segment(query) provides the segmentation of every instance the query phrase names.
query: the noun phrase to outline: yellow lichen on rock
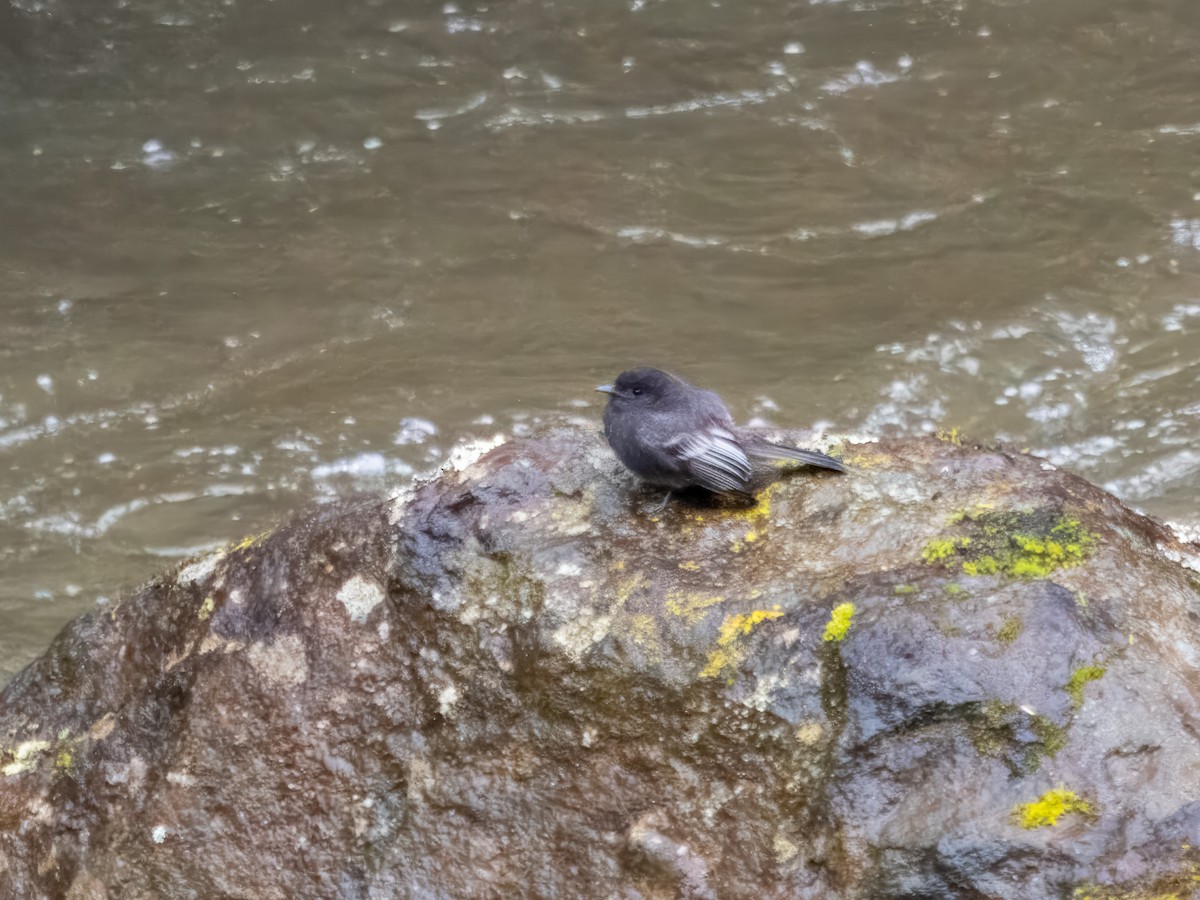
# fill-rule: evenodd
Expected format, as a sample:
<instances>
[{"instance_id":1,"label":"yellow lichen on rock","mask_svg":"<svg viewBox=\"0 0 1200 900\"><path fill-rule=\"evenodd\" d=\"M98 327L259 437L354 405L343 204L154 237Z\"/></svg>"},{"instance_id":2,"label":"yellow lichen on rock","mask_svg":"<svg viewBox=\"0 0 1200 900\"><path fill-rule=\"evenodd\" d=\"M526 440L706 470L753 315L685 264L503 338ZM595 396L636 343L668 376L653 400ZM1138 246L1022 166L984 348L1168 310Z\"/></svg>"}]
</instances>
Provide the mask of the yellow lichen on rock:
<instances>
[{"instance_id":1,"label":"yellow lichen on rock","mask_svg":"<svg viewBox=\"0 0 1200 900\"><path fill-rule=\"evenodd\" d=\"M644 574L640 573L636 573L631 576L622 580L617 586L613 607L616 608L623 608L630 598L646 584L646 579Z\"/></svg>"},{"instance_id":2,"label":"yellow lichen on rock","mask_svg":"<svg viewBox=\"0 0 1200 900\"><path fill-rule=\"evenodd\" d=\"M939 538L928 541L922 551L922 559L927 563L934 563L951 557L960 549L964 549L970 546L971 541L970 537L959 537L957 538Z\"/></svg>"},{"instance_id":3,"label":"yellow lichen on rock","mask_svg":"<svg viewBox=\"0 0 1200 900\"><path fill-rule=\"evenodd\" d=\"M773 495L779 488L782 482L774 482L763 489L755 498L755 503L751 506L745 508L728 510L721 513L721 518L742 520L755 525L764 523L770 516Z\"/></svg>"},{"instance_id":4,"label":"yellow lichen on rock","mask_svg":"<svg viewBox=\"0 0 1200 900\"><path fill-rule=\"evenodd\" d=\"M743 508L725 508L696 513L691 519L698 524L729 522L742 522L748 526L747 530L730 540L730 552L739 553L766 535L765 526L770 519L772 496L782 482L775 482L762 490L756 497L753 505Z\"/></svg>"},{"instance_id":5,"label":"yellow lichen on rock","mask_svg":"<svg viewBox=\"0 0 1200 900\"><path fill-rule=\"evenodd\" d=\"M668 612L683 619L690 625L695 625L705 617L711 607L724 602L725 597L720 595L709 595L698 593L687 593L679 591L668 592L665 602L665 607Z\"/></svg>"},{"instance_id":6,"label":"yellow lichen on rock","mask_svg":"<svg viewBox=\"0 0 1200 900\"><path fill-rule=\"evenodd\" d=\"M653 615L646 614L620 616L614 623L613 630L626 635L638 646L644 650L650 658L657 659L662 656L662 647L658 632L658 625Z\"/></svg>"},{"instance_id":7,"label":"yellow lichen on rock","mask_svg":"<svg viewBox=\"0 0 1200 900\"><path fill-rule=\"evenodd\" d=\"M731 643L739 637L750 633L755 626L763 621L781 617L783 613L777 605L773 610L755 610L749 613L728 616L722 624L718 639L718 644L723 646Z\"/></svg>"},{"instance_id":8,"label":"yellow lichen on rock","mask_svg":"<svg viewBox=\"0 0 1200 900\"><path fill-rule=\"evenodd\" d=\"M230 549L235 552L249 549L260 542L271 534L273 530L269 529L259 533L247 536L242 539L233 545Z\"/></svg>"},{"instance_id":9,"label":"yellow lichen on rock","mask_svg":"<svg viewBox=\"0 0 1200 900\"><path fill-rule=\"evenodd\" d=\"M709 655L707 664L700 674L702 678L714 677L735 667L745 655L745 649L737 644L740 638L750 633L760 622L781 617L784 612L777 606L771 610L755 610L748 613L727 616L721 626L717 640L717 646Z\"/></svg>"},{"instance_id":10,"label":"yellow lichen on rock","mask_svg":"<svg viewBox=\"0 0 1200 900\"><path fill-rule=\"evenodd\" d=\"M839 459L846 465L857 470L880 468L892 462L894 457L885 453L868 449L866 445L855 445L852 453L848 447L838 456L838 448L833 448L832 455Z\"/></svg>"},{"instance_id":11,"label":"yellow lichen on rock","mask_svg":"<svg viewBox=\"0 0 1200 900\"><path fill-rule=\"evenodd\" d=\"M938 440L957 446L961 446L962 442L962 438L958 427L953 427L949 429L940 429L935 433Z\"/></svg>"},{"instance_id":12,"label":"yellow lichen on rock","mask_svg":"<svg viewBox=\"0 0 1200 900\"><path fill-rule=\"evenodd\" d=\"M846 636L850 628L855 610L854 604L847 602L839 605L832 610L830 619L826 626L823 636L823 642L841 642Z\"/></svg>"},{"instance_id":13,"label":"yellow lichen on rock","mask_svg":"<svg viewBox=\"0 0 1200 900\"><path fill-rule=\"evenodd\" d=\"M1091 804L1080 798L1075 792L1059 787L1046 792L1037 800L1030 803L1019 805L1012 811L1022 828L1029 829L1054 826L1063 815L1075 812L1090 816L1093 812Z\"/></svg>"}]
</instances>

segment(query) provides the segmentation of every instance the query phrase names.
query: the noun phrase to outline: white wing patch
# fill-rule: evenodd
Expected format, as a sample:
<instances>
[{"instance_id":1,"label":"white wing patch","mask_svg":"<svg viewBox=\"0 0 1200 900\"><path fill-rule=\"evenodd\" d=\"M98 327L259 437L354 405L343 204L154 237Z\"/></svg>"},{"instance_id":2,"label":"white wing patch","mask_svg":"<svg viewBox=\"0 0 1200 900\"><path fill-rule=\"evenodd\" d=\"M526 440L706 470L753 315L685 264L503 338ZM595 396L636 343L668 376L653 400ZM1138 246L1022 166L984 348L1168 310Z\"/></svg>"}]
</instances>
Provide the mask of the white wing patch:
<instances>
[{"instance_id":1,"label":"white wing patch","mask_svg":"<svg viewBox=\"0 0 1200 900\"><path fill-rule=\"evenodd\" d=\"M732 433L721 426L710 425L706 430L683 434L667 445L702 482L702 486L715 491L745 491L752 472L751 463Z\"/></svg>"}]
</instances>

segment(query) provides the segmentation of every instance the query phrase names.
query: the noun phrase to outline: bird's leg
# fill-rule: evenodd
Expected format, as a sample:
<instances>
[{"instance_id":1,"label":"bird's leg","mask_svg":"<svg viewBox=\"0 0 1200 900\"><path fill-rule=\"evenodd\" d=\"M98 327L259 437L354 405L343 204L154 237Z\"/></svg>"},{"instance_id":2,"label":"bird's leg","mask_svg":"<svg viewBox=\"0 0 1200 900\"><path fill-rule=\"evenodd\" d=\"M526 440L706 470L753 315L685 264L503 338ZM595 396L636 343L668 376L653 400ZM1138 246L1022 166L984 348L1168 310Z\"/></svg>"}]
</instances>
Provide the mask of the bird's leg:
<instances>
[{"instance_id":1,"label":"bird's leg","mask_svg":"<svg viewBox=\"0 0 1200 900\"><path fill-rule=\"evenodd\" d=\"M668 490L666 495L661 505L656 509L656 513L660 513L665 512L673 495L673 490Z\"/></svg>"}]
</instances>

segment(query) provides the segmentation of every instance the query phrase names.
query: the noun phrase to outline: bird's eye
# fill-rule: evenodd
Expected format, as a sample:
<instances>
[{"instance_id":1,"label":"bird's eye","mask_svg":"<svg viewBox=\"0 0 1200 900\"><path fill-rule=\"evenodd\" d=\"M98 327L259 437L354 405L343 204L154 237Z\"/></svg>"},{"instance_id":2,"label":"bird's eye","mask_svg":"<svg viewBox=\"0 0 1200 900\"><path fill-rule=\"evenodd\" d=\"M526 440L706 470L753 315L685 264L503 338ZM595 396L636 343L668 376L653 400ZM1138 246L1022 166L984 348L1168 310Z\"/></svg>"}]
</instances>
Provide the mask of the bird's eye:
<instances>
[{"instance_id":1,"label":"bird's eye","mask_svg":"<svg viewBox=\"0 0 1200 900\"><path fill-rule=\"evenodd\" d=\"M640 396L643 392L642 388L636 387L631 390L632 394L636 396Z\"/></svg>"}]
</instances>

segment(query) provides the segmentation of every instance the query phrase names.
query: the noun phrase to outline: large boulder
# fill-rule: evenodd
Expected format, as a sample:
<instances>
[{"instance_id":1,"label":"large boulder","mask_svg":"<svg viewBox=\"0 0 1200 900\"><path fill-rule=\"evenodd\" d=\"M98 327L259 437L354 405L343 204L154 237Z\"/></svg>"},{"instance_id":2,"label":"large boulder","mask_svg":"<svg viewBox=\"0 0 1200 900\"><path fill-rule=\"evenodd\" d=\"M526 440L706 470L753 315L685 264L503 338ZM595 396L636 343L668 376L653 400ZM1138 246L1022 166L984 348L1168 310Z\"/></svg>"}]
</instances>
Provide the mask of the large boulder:
<instances>
[{"instance_id":1,"label":"large boulder","mask_svg":"<svg viewBox=\"0 0 1200 900\"><path fill-rule=\"evenodd\" d=\"M853 467L847 476L803 470L770 487L750 509L677 502L659 514L659 494L637 487L594 433L563 429L502 445L391 500L329 508L191 563L116 604L78 619L0 697L0 896L27 898L718 898L1031 898L1193 895L1200 863L1200 585L1196 549L1099 489L1032 456L934 439L846 443L831 449Z\"/></svg>"}]
</instances>

